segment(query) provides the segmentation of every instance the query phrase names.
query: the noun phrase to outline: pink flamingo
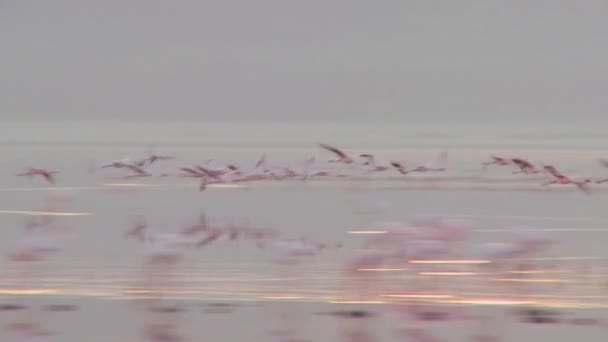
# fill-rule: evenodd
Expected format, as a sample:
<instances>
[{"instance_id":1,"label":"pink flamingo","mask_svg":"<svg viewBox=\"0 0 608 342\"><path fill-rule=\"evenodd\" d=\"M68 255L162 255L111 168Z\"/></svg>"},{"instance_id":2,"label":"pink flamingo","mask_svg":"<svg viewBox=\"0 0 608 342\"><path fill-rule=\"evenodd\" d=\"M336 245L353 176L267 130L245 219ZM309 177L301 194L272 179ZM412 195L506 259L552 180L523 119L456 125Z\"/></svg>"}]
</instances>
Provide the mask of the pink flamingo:
<instances>
[{"instance_id":1,"label":"pink flamingo","mask_svg":"<svg viewBox=\"0 0 608 342\"><path fill-rule=\"evenodd\" d=\"M334 160L330 160L329 162L334 162L346 164L351 164L353 163L353 159L341 150L335 147L326 144L320 143L319 142L319 147L320 147L333 153L337 155L338 159Z\"/></svg>"},{"instance_id":2,"label":"pink flamingo","mask_svg":"<svg viewBox=\"0 0 608 342\"><path fill-rule=\"evenodd\" d=\"M514 158L510 160L521 170L519 171L514 171L513 174L523 173L524 174L538 174L540 171L532 164L528 161L524 159L520 158Z\"/></svg>"},{"instance_id":3,"label":"pink flamingo","mask_svg":"<svg viewBox=\"0 0 608 342\"><path fill-rule=\"evenodd\" d=\"M564 175L558 171L554 166L548 165L544 166L544 170L550 173L554 178L554 179L543 184L543 185L558 184L573 184L577 186L581 191L588 193L590 192L589 183L591 183L591 179L586 179L581 181L573 179Z\"/></svg>"},{"instance_id":4,"label":"pink flamingo","mask_svg":"<svg viewBox=\"0 0 608 342\"><path fill-rule=\"evenodd\" d=\"M28 176L26 177L31 178L34 176L39 176L43 177L46 181L54 185L55 181L55 180L53 175L58 173L58 171L51 171L44 169L28 167L26 171L19 174L16 176Z\"/></svg>"},{"instance_id":5,"label":"pink flamingo","mask_svg":"<svg viewBox=\"0 0 608 342\"><path fill-rule=\"evenodd\" d=\"M492 155L490 156L492 160L492 161L482 163L484 169L488 167L490 165L507 166L511 164L511 161L507 158L500 157Z\"/></svg>"}]
</instances>

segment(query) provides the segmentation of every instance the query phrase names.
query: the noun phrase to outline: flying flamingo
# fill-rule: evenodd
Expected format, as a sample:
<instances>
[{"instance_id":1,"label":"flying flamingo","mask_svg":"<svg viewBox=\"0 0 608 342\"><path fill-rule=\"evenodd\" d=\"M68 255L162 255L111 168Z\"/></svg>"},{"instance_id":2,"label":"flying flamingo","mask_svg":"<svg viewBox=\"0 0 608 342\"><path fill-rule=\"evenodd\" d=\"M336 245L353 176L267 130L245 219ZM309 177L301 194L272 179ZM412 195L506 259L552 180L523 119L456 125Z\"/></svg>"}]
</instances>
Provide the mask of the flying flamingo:
<instances>
[{"instance_id":1,"label":"flying flamingo","mask_svg":"<svg viewBox=\"0 0 608 342\"><path fill-rule=\"evenodd\" d=\"M196 178L201 177L205 175L215 178L220 176L224 174L224 172L218 173L219 174L213 173L213 172L202 167L196 166L194 167L181 167L179 168L180 170L185 172L186 173L179 176L184 177L192 177Z\"/></svg>"},{"instance_id":2,"label":"flying flamingo","mask_svg":"<svg viewBox=\"0 0 608 342\"><path fill-rule=\"evenodd\" d=\"M160 160L171 160L176 158L173 156L160 155L152 153L147 159L146 157L146 164L152 164Z\"/></svg>"},{"instance_id":3,"label":"flying flamingo","mask_svg":"<svg viewBox=\"0 0 608 342\"><path fill-rule=\"evenodd\" d=\"M127 165L135 165L135 163L131 163L130 158L127 157L120 160L116 160L108 163L103 164L99 167L104 168L123 168Z\"/></svg>"},{"instance_id":4,"label":"flying flamingo","mask_svg":"<svg viewBox=\"0 0 608 342\"><path fill-rule=\"evenodd\" d=\"M319 168L313 168L313 165L316 159L314 156L302 162L297 168L286 168L284 169L286 173L287 177L300 177L304 181L314 177L322 177L335 175L335 171L327 169Z\"/></svg>"},{"instance_id":5,"label":"flying flamingo","mask_svg":"<svg viewBox=\"0 0 608 342\"><path fill-rule=\"evenodd\" d=\"M406 175L410 172L406 170L405 166L404 166L400 163L396 161L393 161L389 163L392 166L397 170L403 175Z\"/></svg>"},{"instance_id":6,"label":"flying flamingo","mask_svg":"<svg viewBox=\"0 0 608 342\"><path fill-rule=\"evenodd\" d=\"M206 232L206 236L202 239L195 243L195 248L200 248L213 242L217 240L224 235L224 231L220 229L212 229Z\"/></svg>"},{"instance_id":7,"label":"flying flamingo","mask_svg":"<svg viewBox=\"0 0 608 342\"><path fill-rule=\"evenodd\" d=\"M114 161L101 165L101 168L124 168L130 166L128 165L139 167L143 167L148 166L158 161L163 160L167 160L176 159L173 156L161 155L154 153L150 153L147 157L134 159L130 157L126 157L122 159Z\"/></svg>"},{"instance_id":8,"label":"flying flamingo","mask_svg":"<svg viewBox=\"0 0 608 342\"><path fill-rule=\"evenodd\" d=\"M500 157L492 155L490 156L492 160L492 161L482 163L484 169L485 169L490 165L507 166L511 164L511 161L507 158Z\"/></svg>"},{"instance_id":9,"label":"flying flamingo","mask_svg":"<svg viewBox=\"0 0 608 342\"><path fill-rule=\"evenodd\" d=\"M326 144L320 143L319 142L319 147L320 147L331 152L332 152L338 156L338 159L332 160L328 162L333 162L347 164L352 164L354 160L341 150L335 147Z\"/></svg>"},{"instance_id":10,"label":"flying flamingo","mask_svg":"<svg viewBox=\"0 0 608 342\"><path fill-rule=\"evenodd\" d=\"M436 172L445 171L447 162L448 152L444 150L438 157L434 162L424 164L416 167L410 170L406 170L405 164L395 161L393 161L389 164L400 172L401 174L406 175L412 172Z\"/></svg>"},{"instance_id":11,"label":"flying flamingo","mask_svg":"<svg viewBox=\"0 0 608 342\"><path fill-rule=\"evenodd\" d=\"M573 179L564 175L558 171L555 167L550 165L547 165L543 168L552 175L554 179L543 184L543 185L558 184L573 184L577 186L581 190L585 192L591 192L588 184L592 181L590 179L586 179L581 181L577 180L573 180Z\"/></svg>"},{"instance_id":12,"label":"flying flamingo","mask_svg":"<svg viewBox=\"0 0 608 342\"><path fill-rule=\"evenodd\" d=\"M133 172L133 174L125 176L124 178L147 177L152 176L151 172L146 171L143 166L138 166L126 164L124 167Z\"/></svg>"},{"instance_id":13,"label":"flying flamingo","mask_svg":"<svg viewBox=\"0 0 608 342\"><path fill-rule=\"evenodd\" d=\"M31 179L34 176L39 176L43 177L46 181L54 185L55 181L55 180L53 175L58 173L58 171L51 171L44 169L28 167L26 171L19 174L16 176L26 176Z\"/></svg>"},{"instance_id":14,"label":"flying flamingo","mask_svg":"<svg viewBox=\"0 0 608 342\"><path fill-rule=\"evenodd\" d=\"M256 164L255 167L255 169L263 169L267 171L268 169L265 168L266 158L266 153L262 154L260 158Z\"/></svg>"},{"instance_id":15,"label":"flying flamingo","mask_svg":"<svg viewBox=\"0 0 608 342\"><path fill-rule=\"evenodd\" d=\"M514 171L513 174L523 173L524 174L537 174L541 172L532 164L528 161L524 159L520 158L514 158L510 160L521 170L519 171Z\"/></svg>"},{"instance_id":16,"label":"flying flamingo","mask_svg":"<svg viewBox=\"0 0 608 342\"><path fill-rule=\"evenodd\" d=\"M385 171L389 169L389 166L382 165L378 165L376 164L374 156L371 154L361 154L360 157L365 159L365 161L362 165L367 166L370 168L367 172L368 173Z\"/></svg>"}]
</instances>

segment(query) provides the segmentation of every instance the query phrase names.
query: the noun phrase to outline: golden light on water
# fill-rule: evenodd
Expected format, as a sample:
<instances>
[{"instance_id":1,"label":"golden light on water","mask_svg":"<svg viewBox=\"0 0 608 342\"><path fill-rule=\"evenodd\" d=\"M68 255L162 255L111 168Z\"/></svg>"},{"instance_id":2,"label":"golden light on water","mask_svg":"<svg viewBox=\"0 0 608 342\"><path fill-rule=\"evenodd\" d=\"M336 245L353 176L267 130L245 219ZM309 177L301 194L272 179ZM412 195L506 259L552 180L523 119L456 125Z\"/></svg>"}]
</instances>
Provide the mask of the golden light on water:
<instances>
[{"instance_id":1,"label":"golden light on water","mask_svg":"<svg viewBox=\"0 0 608 342\"><path fill-rule=\"evenodd\" d=\"M56 294L60 292L59 290L47 289L18 289L14 288L16 289L0 289L0 295L37 295L52 294Z\"/></svg>"},{"instance_id":2,"label":"golden light on water","mask_svg":"<svg viewBox=\"0 0 608 342\"><path fill-rule=\"evenodd\" d=\"M410 260L409 263L416 264L484 264L491 263L491 261L487 260L466 260L468 259L460 260L454 259L452 260Z\"/></svg>"},{"instance_id":3,"label":"golden light on water","mask_svg":"<svg viewBox=\"0 0 608 342\"><path fill-rule=\"evenodd\" d=\"M422 299L444 299L455 298L455 296L447 294L383 294L382 297L401 298Z\"/></svg>"},{"instance_id":4,"label":"golden light on water","mask_svg":"<svg viewBox=\"0 0 608 342\"><path fill-rule=\"evenodd\" d=\"M494 281L513 282L517 282L538 283L569 283L573 282L573 281L561 279L529 279L507 278L491 278L490 280Z\"/></svg>"},{"instance_id":5,"label":"golden light on water","mask_svg":"<svg viewBox=\"0 0 608 342\"><path fill-rule=\"evenodd\" d=\"M77 190L92 189L96 189L96 187L31 187L27 188L0 188L0 192L10 192L31 191L72 191Z\"/></svg>"},{"instance_id":6,"label":"golden light on water","mask_svg":"<svg viewBox=\"0 0 608 342\"><path fill-rule=\"evenodd\" d=\"M513 260L522 261L559 261L578 260L595 260L604 259L600 257L586 256L569 256L567 257L549 257L527 258L513 258Z\"/></svg>"},{"instance_id":7,"label":"golden light on water","mask_svg":"<svg viewBox=\"0 0 608 342\"><path fill-rule=\"evenodd\" d=\"M329 303L334 304L387 304L387 302L381 301L357 301L353 300L351 301L346 300L342 301L329 301Z\"/></svg>"},{"instance_id":8,"label":"golden light on water","mask_svg":"<svg viewBox=\"0 0 608 342\"><path fill-rule=\"evenodd\" d=\"M499 298L478 298L474 299L473 298L469 299L464 299L450 300L449 303L458 304L482 305L529 305L536 304L536 301L516 300L507 299Z\"/></svg>"},{"instance_id":9,"label":"golden light on water","mask_svg":"<svg viewBox=\"0 0 608 342\"><path fill-rule=\"evenodd\" d=\"M516 274L538 274L557 273L563 273L563 271L553 270L520 270L522 271L512 270L514 271L509 271L509 273Z\"/></svg>"},{"instance_id":10,"label":"golden light on water","mask_svg":"<svg viewBox=\"0 0 608 342\"><path fill-rule=\"evenodd\" d=\"M527 231L548 232L608 232L608 228L531 228ZM501 232L512 232L512 229L479 229L474 232L488 233Z\"/></svg>"},{"instance_id":11,"label":"golden light on water","mask_svg":"<svg viewBox=\"0 0 608 342\"><path fill-rule=\"evenodd\" d=\"M474 275L478 275L481 273L469 272L420 272L417 274L421 275L425 275L444 276L459 276Z\"/></svg>"}]
</instances>

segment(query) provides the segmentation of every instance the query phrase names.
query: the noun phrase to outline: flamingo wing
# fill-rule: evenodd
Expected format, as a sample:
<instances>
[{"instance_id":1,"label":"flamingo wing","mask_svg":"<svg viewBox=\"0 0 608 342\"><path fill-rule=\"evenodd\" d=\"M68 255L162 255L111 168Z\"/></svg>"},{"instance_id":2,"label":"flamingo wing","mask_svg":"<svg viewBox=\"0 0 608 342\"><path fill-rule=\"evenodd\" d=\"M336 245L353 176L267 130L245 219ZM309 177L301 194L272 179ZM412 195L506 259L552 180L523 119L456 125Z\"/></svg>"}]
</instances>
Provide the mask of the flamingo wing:
<instances>
[{"instance_id":1,"label":"flamingo wing","mask_svg":"<svg viewBox=\"0 0 608 342\"><path fill-rule=\"evenodd\" d=\"M42 175L41 176L46 179L45 180L51 184L54 184L55 182L54 178L52 173L48 172L44 172L40 174Z\"/></svg>"},{"instance_id":2,"label":"flamingo wing","mask_svg":"<svg viewBox=\"0 0 608 342\"><path fill-rule=\"evenodd\" d=\"M326 144L321 143L318 145L322 148L332 152L339 156L341 158L348 158L348 156L342 151L337 148Z\"/></svg>"}]
</instances>

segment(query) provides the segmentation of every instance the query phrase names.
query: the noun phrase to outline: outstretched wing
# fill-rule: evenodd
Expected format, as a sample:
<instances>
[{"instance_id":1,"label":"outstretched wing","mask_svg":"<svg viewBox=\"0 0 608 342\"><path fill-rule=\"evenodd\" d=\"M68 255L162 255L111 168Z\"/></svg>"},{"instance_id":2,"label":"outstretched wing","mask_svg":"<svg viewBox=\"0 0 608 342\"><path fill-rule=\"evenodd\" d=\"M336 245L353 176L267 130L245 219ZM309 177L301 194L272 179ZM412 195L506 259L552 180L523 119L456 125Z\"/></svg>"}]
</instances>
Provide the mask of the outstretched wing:
<instances>
[{"instance_id":1,"label":"outstretched wing","mask_svg":"<svg viewBox=\"0 0 608 342\"><path fill-rule=\"evenodd\" d=\"M533 166L531 163L523 159L519 158L513 158L512 160L518 167L523 168L532 168Z\"/></svg>"},{"instance_id":2,"label":"outstretched wing","mask_svg":"<svg viewBox=\"0 0 608 342\"><path fill-rule=\"evenodd\" d=\"M191 168L181 167L179 169L185 172L194 176L198 176L200 175L202 171L198 171Z\"/></svg>"},{"instance_id":3,"label":"outstretched wing","mask_svg":"<svg viewBox=\"0 0 608 342\"><path fill-rule=\"evenodd\" d=\"M54 178L52 173L49 172L45 172L40 174L45 178L45 180L52 184L56 183L55 182Z\"/></svg>"},{"instance_id":4,"label":"outstretched wing","mask_svg":"<svg viewBox=\"0 0 608 342\"><path fill-rule=\"evenodd\" d=\"M342 151L337 148L326 144L320 143L319 142L319 146L322 148L332 152L339 156L341 158L347 158L347 155Z\"/></svg>"},{"instance_id":5,"label":"outstretched wing","mask_svg":"<svg viewBox=\"0 0 608 342\"><path fill-rule=\"evenodd\" d=\"M143 168L143 167L132 165L126 164L125 167L126 168L132 171L138 175L148 175L148 174Z\"/></svg>"},{"instance_id":6,"label":"outstretched wing","mask_svg":"<svg viewBox=\"0 0 608 342\"><path fill-rule=\"evenodd\" d=\"M256 169L258 169L264 165L266 160L266 156L267 155L263 154L262 155L258 161L255 166Z\"/></svg>"},{"instance_id":7,"label":"outstretched wing","mask_svg":"<svg viewBox=\"0 0 608 342\"><path fill-rule=\"evenodd\" d=\"M403 165L395 161L391 161L393 162L390 162L390 165L397 169L401 174L406 175L408 172Z\"/></svg>"},{"instance_id":8,"label":"outstretched wing","mask_svg":"<svg viewBox=\"0 0 608 342\"><path fill-rule=\"evenodd\" d=\"M545 170L555 177L558 178L562 177L564 176L560 174L554 166L550 165L546 165L542 168Z\"/></svg>"}]
</instances>

